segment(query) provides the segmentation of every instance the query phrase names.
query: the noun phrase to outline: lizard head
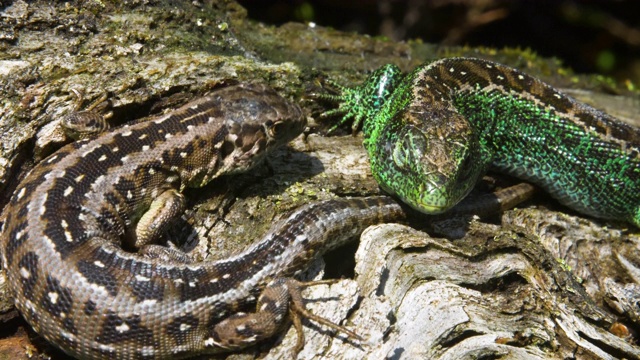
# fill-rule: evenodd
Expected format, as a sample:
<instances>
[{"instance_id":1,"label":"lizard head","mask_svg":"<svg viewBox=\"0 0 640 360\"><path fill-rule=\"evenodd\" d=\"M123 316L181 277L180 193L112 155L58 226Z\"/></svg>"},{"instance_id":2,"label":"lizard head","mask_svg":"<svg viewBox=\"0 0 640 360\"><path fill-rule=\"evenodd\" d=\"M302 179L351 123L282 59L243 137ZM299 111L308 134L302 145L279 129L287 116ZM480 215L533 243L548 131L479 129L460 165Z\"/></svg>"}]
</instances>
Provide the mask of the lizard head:
<instances>
[{"instance_id":1,"label":"lizard head","mask_svg":"<svg viewBox=\"0 0 640 360\"><path fill-rule=\"evenodd\" d=\"M218 136L213 137L213 143L208 152L214 151L216 155L202 156L210 162L207 166L200 167L198 174L190 175L189 186L202 186L210 180L220 175L244 172L257 164L272 150L289 142L302 133L306 125L306 118L297 104L290 102L281 96L268 86L261 84L244 84L221 89L211 94L212 101L216 102L218 108L215 112L215 118L223 122L223 127L215 127L220 129Z\"/></svg>"},{"instance_id":2,"label":"lizard head","mask_svg":"<svg viewBox=\"0 0 640 360\"><path fill-rule=\"evenodd\" d=\"M419 106L412 107L395 115L399 121L392 121L392 125L384 129L376 145L386 155L379 157L385 161L372 161L372 169L379 183L384 190L397 196L404 202L419 211L429 214L442 213L455 205L469 193L479 178L486 170L488 163L480 153L480 144L473 128L455 109Z\"/></svg>"}]
</instances>

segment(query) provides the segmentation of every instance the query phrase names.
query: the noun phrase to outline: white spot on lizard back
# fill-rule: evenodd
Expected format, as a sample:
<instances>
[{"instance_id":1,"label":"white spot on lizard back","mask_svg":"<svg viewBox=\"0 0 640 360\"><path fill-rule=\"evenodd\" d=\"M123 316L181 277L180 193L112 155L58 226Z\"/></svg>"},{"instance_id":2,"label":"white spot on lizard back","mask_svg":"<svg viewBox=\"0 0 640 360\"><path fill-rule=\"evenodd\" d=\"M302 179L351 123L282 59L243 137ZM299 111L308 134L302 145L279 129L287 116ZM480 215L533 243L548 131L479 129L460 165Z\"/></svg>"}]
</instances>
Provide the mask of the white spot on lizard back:
<instances>
[{"instance_id":1,"label":"white spot on lizard back","mask_svg":"<svg viewBox=\"0 0 640 360\"><path fill-rule=\"evenodd\" d=\"M143 282L151 281L150 280L150 278L140 275L136 275L136 280Z\"/></svg>"},{"instance_id":2,"label":"white spot on lizard back","mask_svg":"<svg viewBox=\"0 0 640 360\"><path fill-rule=\"evenodd\" d=\"M171 114L169 114L164 116L163 116L155 120L154 119L154 123L159 124L165 121L170 118Z\"/></svg>"},{"instance_id":3,"label":"white spot on lizard back","mask_svg":"<svg viewBox=\"0 0 640 360\"><path fill-rule=\"evenodd\" d=\"M104 182L106 178L105 179L105 175L101 175L97 177L91 187L95 189L103 185Z\"/></svg>"},{"instance_id":4,"label":"white spot on lizard back","mask_svg":"<svg viewBox=\"0 0 640 360\"><path fill-rule=\"evenodd\" d=\"M108 352L115 352L115 347L113 346L102 344L98 344L98 346L101 351Z\"/></svg>"},{"instance_id":5,"label":"white spot on lizard back","mask_svg":"<svg viewBox=\"0 0 640 360\"><path fill-rule=\"evenodd\" d=\"M49 299L52 304L56 304L59 297L58 293L54 292L49 292L48 295Z\"/></svg>"},{"instance_id":6,"label":"white spot on lizard back","mask_svg":"<svg viewBox=\"0 0 640 360\"><path fill-rule=\"evenodd\" d=\"M141 349L141 355L146 356L151 356L155 355L156 351L155 350L152 346L143 346Z\"/></svg>"},{"instance_id":7,"label":"white spot on lizard back","mask_svg":"<svg viewBox=\"0 0 640 360\"><path fill-rule=\"evenodd\" d=\"M82 157L85 157L101 147L103 146L100 144L99 144L81 154Z\"/></svg>"},{"instance_id":8,"label":"white spot on lizard back","mask_svg":"<svg viewBox=\"0 0 640 360\"><path fill-rule=\"evenodd\" d=\"M130 328L126 323L122 323L122 324L115 327L115 328L119 333L123 333L128 331Z\"/></svg>"},{"instance_id":9,"label":"white spot on lizard back","mask_svg":"<svg viewBox=\"0 0 640 360\"><path fill-rule=\"evenodd\" d=\"M21 198L25 195L26 191L26 188L23 187L17 194L17 198L18 200L23 199Z\"/></svg>"}]
</instances>

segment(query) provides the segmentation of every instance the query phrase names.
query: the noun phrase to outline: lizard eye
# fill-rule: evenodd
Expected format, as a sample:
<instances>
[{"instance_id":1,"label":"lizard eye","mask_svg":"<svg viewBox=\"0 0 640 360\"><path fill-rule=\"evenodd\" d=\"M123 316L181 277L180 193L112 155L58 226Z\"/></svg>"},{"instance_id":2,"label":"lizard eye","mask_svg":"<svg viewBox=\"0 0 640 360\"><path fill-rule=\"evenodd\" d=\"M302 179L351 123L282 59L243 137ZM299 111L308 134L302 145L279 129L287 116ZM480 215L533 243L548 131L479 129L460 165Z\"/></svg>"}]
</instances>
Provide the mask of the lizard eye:
<instances>
[{"instance_id":1,"label":"lizard eye","mask_svg":"<svg viewBox=\"0 0 640 360\"><path fill-rule=\"evenodd\" d=\"M423 133L413 126L407 126L402 132L404 133L399 135L399 138L393 149L393 161L399 168L406 169L410 169L418 164L421 160L424 154L424 152L427 146L427 141Z\"/></svg>"},{"instance_id":2,"label":"lizard eye","mask_svg":"<svg viewBox=\"0 0 640 360\"><path fill-rule=\"evenodd\" d=\"M265 124L268 136L272 138L278 137L284 130L284 122L280 121L278 121L274 122L270 120L265 123Z\"/></svg>"}]
</instances>

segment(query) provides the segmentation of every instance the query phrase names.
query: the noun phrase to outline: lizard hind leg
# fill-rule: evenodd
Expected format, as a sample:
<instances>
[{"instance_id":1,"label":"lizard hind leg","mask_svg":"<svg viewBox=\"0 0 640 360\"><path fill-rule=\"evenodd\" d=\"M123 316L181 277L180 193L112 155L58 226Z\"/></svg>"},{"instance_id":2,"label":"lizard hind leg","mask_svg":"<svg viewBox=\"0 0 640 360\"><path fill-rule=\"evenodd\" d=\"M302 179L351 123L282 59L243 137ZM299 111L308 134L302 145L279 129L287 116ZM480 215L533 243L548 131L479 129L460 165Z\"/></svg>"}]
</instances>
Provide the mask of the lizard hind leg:
<instances>
[{"instance_id":1,"label":"lizard hind leg","mask_svg":"<svg viewBox=\"0 0 640 360\"><path fill-rule=\"evenodd\" d=\"M304 345L304 337L301 318L306 318L346 334L350 337L359 340L363 340L360 336L346 328L314 314L306 309L301 293L302 288L319 284L325 284L334 280L324 281L300 282L290 278L277 278L267 285L258 299L255 313L238 313L233 315L217 324L212 331L212 338L215 345L228 349L238 349L249 346L273 336L284 326L287 313L291 316L298 337L294 352L298 353Z\"/></svg>"}]
</instances>

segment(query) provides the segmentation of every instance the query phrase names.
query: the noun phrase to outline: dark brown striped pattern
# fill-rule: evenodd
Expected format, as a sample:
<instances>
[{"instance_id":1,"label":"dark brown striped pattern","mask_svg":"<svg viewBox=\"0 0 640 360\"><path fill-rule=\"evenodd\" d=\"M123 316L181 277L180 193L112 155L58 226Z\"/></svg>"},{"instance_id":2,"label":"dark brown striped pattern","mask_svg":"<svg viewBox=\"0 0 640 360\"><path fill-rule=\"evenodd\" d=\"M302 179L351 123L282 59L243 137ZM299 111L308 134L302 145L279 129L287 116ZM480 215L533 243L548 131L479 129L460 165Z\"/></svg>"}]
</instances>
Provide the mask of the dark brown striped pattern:
<instances>
[{"instance_id":1,"label":"dark brown striped pattern","mask_svg":"<svg viewBox=\"0 0 640 360\"><path fill-rule=\"evenodd\" d=\"M215 325L245 303L254 301L260 286L270 277L291 272L290 264L312 257L303 245L301 236L308 229L302 226L293 238L275 232L246 253L215 263L190 263L186 261L156 259L123 250L120 245L146 244L154 240L135 234L135 223L149 224L156 218L175 214L177 205L167 210L155 199L177 195L186 187L198 187L221 175L245 171L261 160L271 149L287 143L303 131L305 119L298 106L290 103L266 86L252 84L229 87L192 102L169 114L117 129L91 140L82 140L66 146L37 165L20 184L4 211L5 220L0 236L2 260L17 307L32 327L49 341L75 357L100 359L169 358L189 356L220 350L212 341L211 332ZM143 214L153 212L149 219Z\"/></svg>"}]
</instances>

